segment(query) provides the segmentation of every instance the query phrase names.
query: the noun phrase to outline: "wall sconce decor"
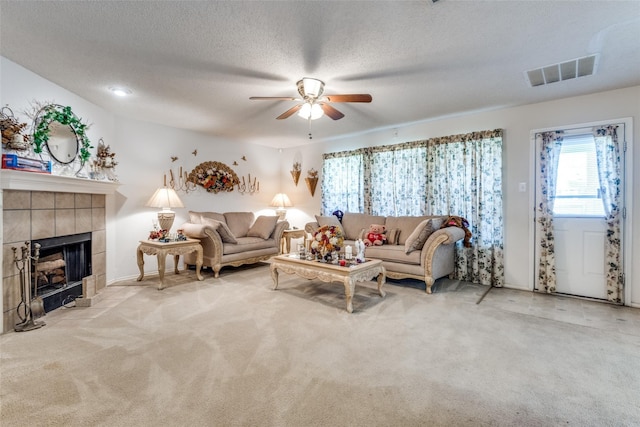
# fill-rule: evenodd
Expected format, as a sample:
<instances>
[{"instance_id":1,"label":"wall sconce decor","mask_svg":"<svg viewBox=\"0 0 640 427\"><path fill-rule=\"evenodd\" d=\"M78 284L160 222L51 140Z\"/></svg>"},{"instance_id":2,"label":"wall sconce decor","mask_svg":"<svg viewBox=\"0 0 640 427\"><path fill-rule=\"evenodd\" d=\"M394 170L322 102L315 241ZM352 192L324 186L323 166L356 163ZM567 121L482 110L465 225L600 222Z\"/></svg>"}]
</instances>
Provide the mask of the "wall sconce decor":
<instances>
[{"instance_id":1,"label":"wall sconce decor","mask_svg":"<svg viewBox=\"0 0 640 427\"><path fill-rule=\"evenodd\" d=\"M178 192L182 192L187 193L197 190L196 182L190 180L188 175L186 171L184 173L182 166L179 169L178 179L176 180L175 176L172 169L169 170L170 180L169 178L168 187ZM167 186L166 175L165 173L164 180L164 185Z\"/></svg>"},{"instance_id":2,"label":"wall sconce decor","mask_svg":"<svg viewBox=\"0 0 640 427\"><path fill-rule=\"evenodd\" d=\"M238 188L238 192L242 194L248 193L249 194L253 194L259 192L259 183L255 176L252 183L250 174L249 173L246 182L244 176L242 178L242 183L238 182L237 186Z\"/></svg>"},{"instance_id":3,"label":"wall sconce decor","mask_svg":"<svg viewBox=\"0 0 640 427\"><path fill-rule=\"evenodd\" d=\"M318 172L314 169L312 168L307 172L308 176L305 180L307 187L309 190L313 198L316 189L318 178Z\"/></svg>"},{"instance_id":4,"label":"wall sconce decor","mask_svg":"<svg viewBox=\"0 0 640 427\"><path fill-rule=\"evenodd\" d=\"M297 187L301 171L301 163L299 162L294 162L293 164L293 168L290 172L293 178L294 183Z\"/></svg>"}]
</instances>

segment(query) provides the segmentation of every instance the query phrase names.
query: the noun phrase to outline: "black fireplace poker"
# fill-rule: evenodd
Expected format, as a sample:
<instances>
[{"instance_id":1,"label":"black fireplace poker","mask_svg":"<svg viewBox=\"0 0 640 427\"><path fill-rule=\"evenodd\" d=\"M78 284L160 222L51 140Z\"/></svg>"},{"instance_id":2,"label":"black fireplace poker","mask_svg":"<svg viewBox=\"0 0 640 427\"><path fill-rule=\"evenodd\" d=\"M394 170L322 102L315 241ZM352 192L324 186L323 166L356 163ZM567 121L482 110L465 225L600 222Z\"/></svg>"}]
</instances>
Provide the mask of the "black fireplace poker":
<instances>
[{"instance_id":1,"label":"black fireplace poker","mask_svg":"<svg viewBox=\"0 0 640 427\"><path fill-rule=\"evenodd\" d=\"M45 322L35 320L32 308L32 303L30 286L30 282L27 278L29 271L24 267L30 264L31 257L29 251L29 242L27 241L21 249L21 257L19 260L16 253L17 248L12 247L13 254L16 267L19 271L19 277L21 289L21 300L16 309L18 317L22 322L16 324L14 330L17 332L23 332L38 329L45 325ZM40 317L41 313L35 313L36 317Z\"/></svg>"}]
</instances>

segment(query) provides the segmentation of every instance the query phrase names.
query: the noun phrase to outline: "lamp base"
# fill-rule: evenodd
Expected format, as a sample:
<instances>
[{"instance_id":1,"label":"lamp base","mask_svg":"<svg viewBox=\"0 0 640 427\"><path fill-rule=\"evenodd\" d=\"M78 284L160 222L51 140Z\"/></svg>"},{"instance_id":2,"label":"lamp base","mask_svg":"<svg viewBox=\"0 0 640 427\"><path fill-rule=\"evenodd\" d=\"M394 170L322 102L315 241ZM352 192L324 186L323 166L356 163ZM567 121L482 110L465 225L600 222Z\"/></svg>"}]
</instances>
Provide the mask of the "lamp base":
<instances>
[{"instance_id":1,"label":"lamp base","mask_svg":"<svg viewBox=\"0 0 640 427\"><path fill-rule=\"evenodd\" d=\"M277 215L279 220L281 221L285 220L287 210L283 208L278 208L280 209L276 209L275 211Z\"/></svg>"},{"instance_id":2,"label":"lamp base","mask_svg":"<svg viewBox=\"0 0 640 427\"><path fill-rule=\"evenodd\" d=\"M173 224L175 218L175 214L174 212L166 211L162 211L157 213L157 215L160 228L169 232Z\"/></svg>"}]
</instances>

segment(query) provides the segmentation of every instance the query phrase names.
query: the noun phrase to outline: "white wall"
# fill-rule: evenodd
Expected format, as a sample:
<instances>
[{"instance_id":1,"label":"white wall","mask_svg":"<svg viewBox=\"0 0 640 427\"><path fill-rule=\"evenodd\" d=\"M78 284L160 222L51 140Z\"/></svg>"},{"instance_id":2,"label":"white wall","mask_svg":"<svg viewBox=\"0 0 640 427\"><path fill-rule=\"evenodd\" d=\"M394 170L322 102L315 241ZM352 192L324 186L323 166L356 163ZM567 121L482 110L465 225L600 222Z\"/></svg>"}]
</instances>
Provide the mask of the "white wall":
<instances>
[{"instance_id":1,"label":"white wall","mask_svg":"<svg viewBox=\"0 0 640 427\"><path fill-rule=\"evenodd\" d=\"M221 140L197 133L118 117L113 147L119 162L117 168L119 180L123 183L118 192L116 204L117 232L118 240L113 262L117 268L111 277L115 280L137 276L138 272L135 256L138 240L146 239L157 213L156 209L143 207L157 187L162 187L165 173L169 182L169 168L178 176L180 167L188 172L202 162L215 161L223 162L234 170L239 177L255 177L260 183L259 193L241 195L236 191L228 193L209 193L199 187L198 191L187 194L179 193L185 208L175 209L176 215L173 231L188 219L188 210L225 212L234 211L252 211L257 214L274 215L273 209L268 206L274 195L280 191L280 154L277 149L241 142ZM152 257L145 257L145 271L157 271L156 260ZM178 160L172 163L171 156L177 156ZM197 149L197 156L191 153ZM239 165L233 166L234 160Z\"/></svg>"},{"instance_id":2,"label":"white wall","mask_svg":"<svg viewBox=\"0 0 640 427\"><path fill-rule=\"evenodd\" d=\"M631 143L640 141L640 86L574 98L415 123L325 142L311 143L288 149L278 150L244 142L223 140L196 133L128 119L102 109L0 56L0 105L8 104L17 113L28 108L30 100L51 101L72 106L75 113L93 124L87 134L95 145L101 136L111 147L119 164L116 169L122 185L116 195L107 199L108 283L137 275L135 252L138 240L146 238L155 211L143 206L156 188L162 185L162 177L172 165L176 172L181 165L187 171L203 161L221 161L232 167L240 177L249 173L260 181L260 193L255 195L225 194L210 194L203 191L181 196L187 208L177 210L176 226L186 220L188 210L214 210L218 211L249 210L259 213L273 213L267 205L276 192L285 191L295 206L288 211L287 218L293 226L302 227L320 211L320 183L313 198L303 181L311 167L321 172L323 153L376 145L390 144L487 129L501 128L505 130L504 145L505 283L511 287L529 289L532 284L531 269L533 244L529 238L530 214L531 163L530 130L629 117L634 120L634 134ZM640 262L632 267L632 278L627 278L631 291L631 302L640 307ZM640 205L631 214L635 225L631 245L633 254L640 257ZM296 187L289 172L294 160L302 161L302 174ZM636 147L629 165L640 175L640 147ZM147 256L144 271L155 272L155 260ZM640 200L640 184L633 188L633 200ZM519 182L527 182L528 191L524 193L518 191ZM179 160L172 164L170 156L178 156ZM196 157L190 153L195 149L199 150ZM232 166L234 159L239 166Z\"/></svg>"},{"instance_id":3,"label":"white wall","mask_svg":"<svg viewBox=\"0 0 640 427\"><path fill-rule=\"evenodd\" d=\"M499 128L504 129L503 186L505 226L505 285L513 288L532 289L533 242L529 240L529 228L532 220L531 191L533 173L530 142L530 131L536 129L554 127L561 128L568 125L631 117L634 123L634 134L629 143L634 143L633 158L628 160L628 165L640 175L640 126L637 121L640 116L640 86L561 100L434 120L370 132L325 143L302 146L287 150L282 154L285 167L290 164L295 155L303 154L303 174L311 167L321 171L322 153L347 150L368 146L391 144L475 131ZM626 262L632 265L631 278L627 278L627 283L631 288L631 303L640 307L640 265L628 256ZM636 203L635 210L630 213L636 228L632 230L631 252L636 260L640 254L640 205ZM301 199L300 203L310 215L320 211L320 199L317 193L315 199ZM640 200L640 185L635 185L630 202ZM518 192L518 185L521 181L527 183L527 192Z\"/></svg>"},{"instance_id":4,"label":"white wall","mask_svg":"<svg viewBox=\"0 0 640 427\"><path fill-rule=\"evenodd\" d=\"M9 105L19 120L30 123L23 112L31 109L30 104L33 100L70 105L75 113L84 121L93 124L86 133L95 147L100 137L110 146L118 164L115 169L121 185L115 195L107 197L107 282L111 283L126 278L137 277L136 248L139 240L146 239L157 211L143 206L156 189L163 185L163 177L172 168L177 174L181 165L184 171L191 171L197 164L207 161L220 161L233 168L240 177L249 174L260 181L260 192L252 195L241 195L236 191L224 194L207 193L201 189L197 192L180 196L186 208L176 210L174 229L188 219L188 210L215 210L221 212L239 210L249 210L259 214L273 215L275 211L267 206L275 194L281 191L280 154L278 150L244 142L223 140L197 133L129 119L107 111L48 81L5 58L0 57L0 105ZM157 272L157 263L154 257L145 257L145 273ZM171 162L171 156L180 157L177 161ZM191 154L197 148L197 157ZM239 166L232 165L235 160Z\"/></svg>"}]
</instances>

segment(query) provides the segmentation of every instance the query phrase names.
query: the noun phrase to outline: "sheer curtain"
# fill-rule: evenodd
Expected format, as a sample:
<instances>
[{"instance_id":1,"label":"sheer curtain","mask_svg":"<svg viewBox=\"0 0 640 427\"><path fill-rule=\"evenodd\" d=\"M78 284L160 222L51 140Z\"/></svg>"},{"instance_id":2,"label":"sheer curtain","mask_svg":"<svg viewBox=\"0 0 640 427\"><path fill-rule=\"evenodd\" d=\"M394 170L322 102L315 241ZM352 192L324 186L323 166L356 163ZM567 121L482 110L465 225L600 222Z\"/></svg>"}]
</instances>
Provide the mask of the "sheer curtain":
<instances>
[{"instance_id":1,"label":"sheer curtain","mask_svg":"<svg viewBox=\"0 0 640 427\"><path fill-rule=\"evenodd\" d=\"M545 132L536 134L536 144L541 147L539 152L537 196L540 202L537 207L538 211L537 235L539 239L536 248L538 252L538 284L548 293L556 292L555 241L553 227L553 210L555 197L558 166L562 143L562 132Z\"/></svg>"},{"instance_id":2,"label":"sheer curtain","mask_svg":"<svg viewBox=\"0 0 640 427\"><path fill-rule=\"evenodd\" d=\"M426 189L427 215L453 215L465 217L469 222L472 235L471 247L465 248L459 241L456 247L456 270L453 278L494 286L504 286L504 252L502 190L502 130L494 130L427 140L427 181Z\"/></svg>"},{"instance_id":3,"label":"sheer curtain","mask_svg":"<svg viewBox=\"0 0 640 427\"><path fill-rule=\"evenodd\" d=\"M594 133L600 190L606 217L607 226L605 262L607 297L610 302L623 303L623 290L621 248L621 220L620 216L621 196L621 157L617 134L617 126L609 126L595 129Z\"/></svg>"},{"instance_id":4,"label":"sheer curtain","mask_svg":"<svg viewBox=\"0 0 640 427\"><path fill-rule=\"evenodd\" d=\"M426 211L425 195L426 191L426 147L414 143L410 144L400 144L396 146L378 147L371 148L371 160L370 199L371 213L375 215L388 216L411 216L424 215Z\"/></svg>"},{"instance_id":5,"label":"sheer curtain","mask_svg":"<svg viewBox=\"0 0 640 427\"><path fill-rule=\"evenodd\" d=\"M364 196L365 174L364 172L365 168L364 162L365 150L354 151L324 154L321 183L321 211L323 215L329 215L336 210L341 210L345 212L364 212L365 206Z\"/></svg>"}]
</instances>

